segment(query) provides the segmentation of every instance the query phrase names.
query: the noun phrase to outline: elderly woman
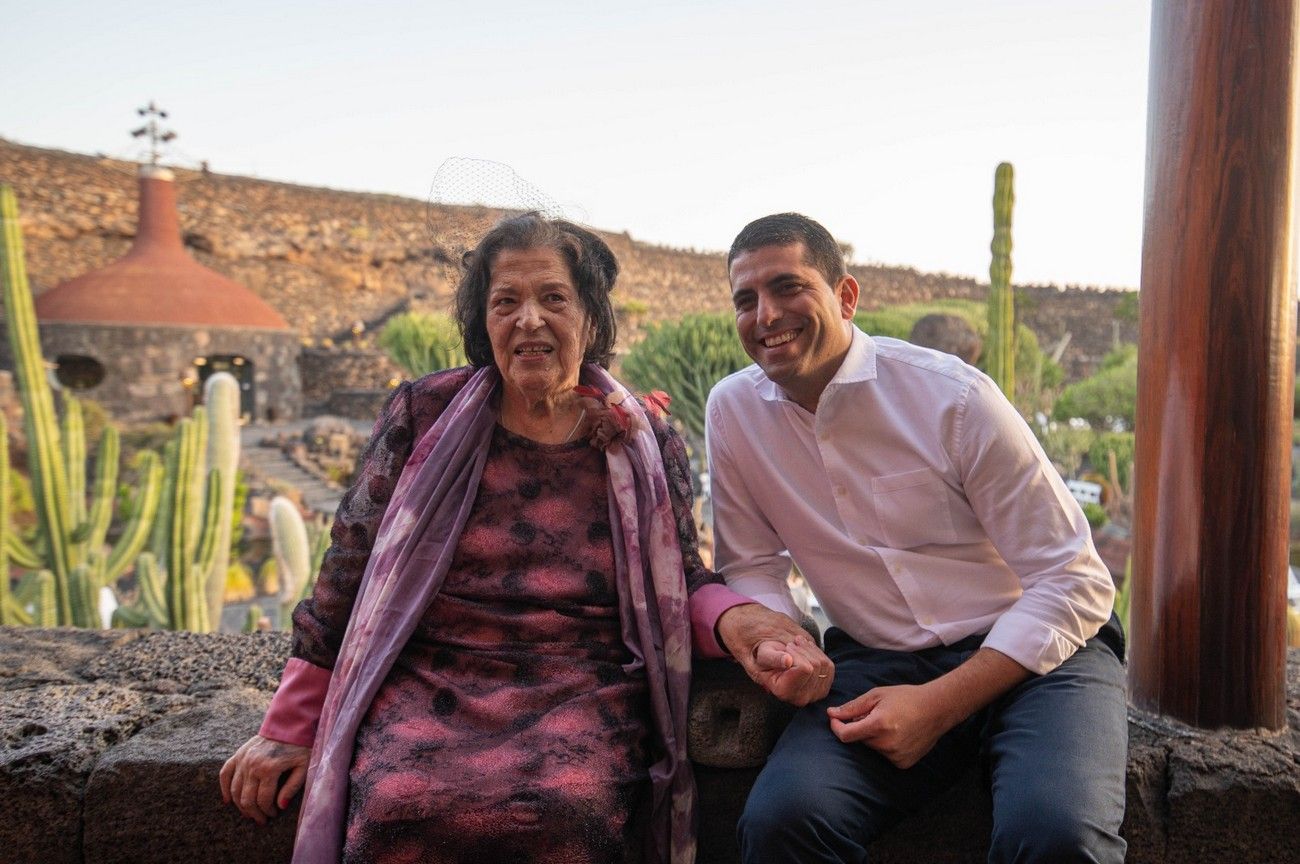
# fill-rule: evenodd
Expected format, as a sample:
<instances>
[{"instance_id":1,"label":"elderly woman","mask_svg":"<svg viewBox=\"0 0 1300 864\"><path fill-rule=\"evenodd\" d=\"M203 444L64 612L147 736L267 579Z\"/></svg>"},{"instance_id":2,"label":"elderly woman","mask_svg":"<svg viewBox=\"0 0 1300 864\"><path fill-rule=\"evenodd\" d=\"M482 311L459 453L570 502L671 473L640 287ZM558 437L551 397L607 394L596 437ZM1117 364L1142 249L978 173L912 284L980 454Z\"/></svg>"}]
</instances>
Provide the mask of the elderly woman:
<instances>
[{"instance_id":1,"label":"elderly woman","mask_svg":"<svg viewBox=\"0 0 1300 864\"><path fill-rule=\"evenodd\" d=\"M315 593L295 610L292 656L262 727L222 768L222 795L259 823L283 808L307 779L293 858L296 862L363 861L691 862L693 855L693 783L685 755L685 718L691 646L709 656L732 654L769 690L799 705L823 697L829 686L830 664L792 621L732 593L703 565L697 553L687 458L679 436L604 371L616 337L609 295L619 268L607 244L581 227L529 214L504 220L467 257L468 270L457 292L457 313L471 367L432 374L395 390L377 423L355 484L342 501Z\"/></svg>"}]
</instances>

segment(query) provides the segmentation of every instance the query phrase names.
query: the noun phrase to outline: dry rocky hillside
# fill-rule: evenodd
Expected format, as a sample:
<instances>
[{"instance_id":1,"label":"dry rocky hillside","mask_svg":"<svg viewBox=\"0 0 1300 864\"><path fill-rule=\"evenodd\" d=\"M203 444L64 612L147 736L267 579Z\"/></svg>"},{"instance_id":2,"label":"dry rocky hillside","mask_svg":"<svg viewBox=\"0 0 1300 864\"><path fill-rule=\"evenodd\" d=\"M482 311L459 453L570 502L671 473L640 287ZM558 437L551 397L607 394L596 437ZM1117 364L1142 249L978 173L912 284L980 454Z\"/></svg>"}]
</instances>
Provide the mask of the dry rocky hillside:
<instances>
[{"instance_id":1,"label":"dry rocky hillside","mask_svg":"<svg viewBox=\"0 0 1300 864\"><path fill-rule=\"evenodd\" d=\"M425 202L393 196L347 192L178 169L178 193L185 243L200 262L242 283L271 303L310 344L343 338L357 320L372 328L387 316L407 308L446 310L466 240L477 236L501 214L475 207L428 207ZM29 274L35 294L125 253L134 235L136 216L135 164L0 141L0 181L15 186L22 208ZM689 311L723 310L728 307L723 256L641 243L624 234L605 234L625 269L615 301L644 303L648 320L676 317ZM1025 300L1020 314L1047 345L1068 331L1073 335L1063 361L1070 378L1088 373L1111 346L1113 310L1120 293L1049 286L1018 286ZM864 304L871 307L943 297L983 298L988 286L975 280L900 267L854 267L863 288ZM1125 323L1121 336L1136 338L1131 324Z\"/></svg>"}]
</instances>

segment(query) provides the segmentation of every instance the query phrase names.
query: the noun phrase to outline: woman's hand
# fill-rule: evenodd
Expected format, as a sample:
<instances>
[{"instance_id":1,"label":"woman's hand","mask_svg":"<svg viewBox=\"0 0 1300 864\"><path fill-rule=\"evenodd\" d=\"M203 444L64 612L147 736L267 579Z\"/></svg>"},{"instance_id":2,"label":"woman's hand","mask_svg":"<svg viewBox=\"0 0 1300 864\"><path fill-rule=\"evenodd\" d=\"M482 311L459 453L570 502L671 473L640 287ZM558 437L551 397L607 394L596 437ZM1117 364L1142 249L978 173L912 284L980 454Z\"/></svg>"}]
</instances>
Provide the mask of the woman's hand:
<instances>
[{"instance_id":1,"label":"woman's hand","mask_svg":"<svg viewBox=\"0 0 1300 864\"><path fill-rule=\"evenodd\" d=\"M795 706L803 706L824 698L829 692L833 678L834 665L801 627L786 615L768 609L757 602L731 607L718 619L717 630L723 644L742 666L751 679L778 698Z\"/></svg>"},{"instance_id":2,"label":"woman's hand","mask_svg":"<svg viewBox=\"0 0 1300 864\"><path fill-rule=\"evenodd\" d=\"M223 802L234 804L244 816L262 824L285 808L304 785L312 748L267 739L255 734L227 760L219 773ZM286 771L289 776L280 782Z\"/></svg>"}]
</instances>

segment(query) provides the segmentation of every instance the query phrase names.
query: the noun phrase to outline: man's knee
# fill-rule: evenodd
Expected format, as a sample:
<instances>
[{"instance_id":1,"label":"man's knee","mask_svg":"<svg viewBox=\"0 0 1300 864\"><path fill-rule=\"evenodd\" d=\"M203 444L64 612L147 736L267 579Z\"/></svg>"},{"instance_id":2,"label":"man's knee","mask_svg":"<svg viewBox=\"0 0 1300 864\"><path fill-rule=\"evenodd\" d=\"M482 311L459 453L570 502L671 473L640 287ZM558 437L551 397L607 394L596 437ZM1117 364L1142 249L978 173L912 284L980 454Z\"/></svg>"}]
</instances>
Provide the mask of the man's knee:
<instances>
[{"instance_id":1,"label":"man's knee","mask_svg":"<svg viewBox=\"0 0 1300 864\"><path fill-rule=\"evenodd\" d=\"M827 861L848 862L865 861L865 846L885 829L885 816L864 803L864 799L826 781L824 774L814 771L761 775L751 792L738 824L742 860L749 864L760 862L816 862Z\"/></svg>"},{"instance_id":2,"label":"man's knee","mask_svg":"<svg viewBox=\"0 0 1300 864\"><path fill-rule=\"evenodd\" d=\"M1126 844L1115 832L1101 825L1094 819L1067 806L1040 802L1031 805L1027 803L995 813L989 860L993 862L1086 862L1123 862ZM1061 789L1061 796L1068 797L1068 789Z\"/></svg>"},{"instance_id":3,"label":"man's knee","mask_svg":"<svg viewBox=\"0 0 1300 864\"><path fill-rule=\"evenodd\" d=\"M803 784L796 778L786 778L789 782L764 782L761 776L750 793L738 824L738 829L743 849L746 845L761 846L798 840L798 838L817 831L817 824L824 815L834 810L833 802L819 800L826 795L826 789L818 784Z\"/></svg>"}]
</instances>

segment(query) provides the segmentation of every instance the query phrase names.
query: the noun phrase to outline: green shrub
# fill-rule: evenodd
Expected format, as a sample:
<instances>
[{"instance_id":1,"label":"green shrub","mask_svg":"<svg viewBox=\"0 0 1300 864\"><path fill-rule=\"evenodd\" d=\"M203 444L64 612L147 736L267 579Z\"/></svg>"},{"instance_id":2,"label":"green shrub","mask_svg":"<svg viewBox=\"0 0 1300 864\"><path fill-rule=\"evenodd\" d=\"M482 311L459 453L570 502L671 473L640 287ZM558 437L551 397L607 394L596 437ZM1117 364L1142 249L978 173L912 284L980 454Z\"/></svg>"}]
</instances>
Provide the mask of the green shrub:
<instances>
[{"instance_id":1,"label":"green shrub","mask_svg":"<svg viewBox=\"0 0 1300 864\"><path fill-rule=\"evenodd\" d=\"M412 312L395 316L386 323L379 336L379 345L396 364L413 377L417 378L434 371L466 365L466 361L459 331L455 322L446 315Z\"/></svg>"},{"instance_id":2,"label":"green shrub","mask_svg":"<svg viewBox=\"0 0 1300 864\"><path fill-rule=\"evenodd\" d=\"M1096 530L1103 526L1108 520L1108 516L1104 508L1100 504L1089 502L1082 503L1083 512L1092 530Z\"/></svg>"},{"instance_id":3,"label":"green shrub","mask_svg":"<svg viewBox=\"0 0 1300 864\"><path fill-rule=\"evenodd\" d=\"M1088 450L1088 457L1093 469L1104 476L1109 481L1109 469L1108 452L1113 451L1116 457L1118 478L1122 490L1130 488L1130 481L1135 449L1135 434L1130 432L1107 432L1097 435Z\"/></svg>"},{"instance_id":4,"label":"green shrub","mask_svg":"<svg viewBox=\"0 0 1300 864\"><path fill-rule=\"evenodd\" d=\"M1082 458L1088 453L1096 437L1096 433L1090 429L1074 429L1065 424L1058 424L1047 430L1039 430L1036 424L1031 424L1046 454L1063 477L1071 477L1076 475L1082 466Z\"/></svg>"},{"instance_id":5,"label":"green shrub","mask_svg":"<svg viewBox=\"0 0 1300 864\"><path fill-rule=\"evenodd\" d=\"M653 324L647 328L645 338L635 346L622 361L622 375L630 387L642 392L658 389L666 391L673 399L670 411L697 443L702 442L704 433L704 411L709 391L722 378L750 364L735 330L734 316L728 313L687 315L678 321Z\"/></svg>"},{"instance_id":6,"label":"green shrub","mask_svg":"<svg viewBox=\"0 0 1300 864\"><path fill-rule=\"evenodd\" d=\"M1136 347L1129 345L1107 355L1097 373L1065 388L1055 402L1052 414L1055 419L1062 420L1078 417L1099 428L1121 427L1126 430L1134 429L1137 391L1137 364Z\"/></svg>"}]
</instances>

